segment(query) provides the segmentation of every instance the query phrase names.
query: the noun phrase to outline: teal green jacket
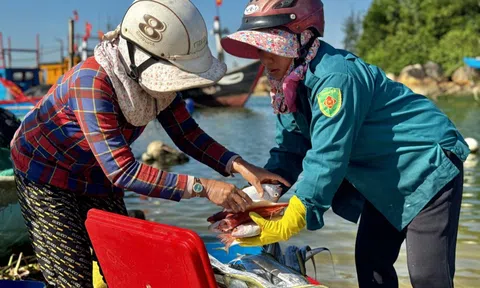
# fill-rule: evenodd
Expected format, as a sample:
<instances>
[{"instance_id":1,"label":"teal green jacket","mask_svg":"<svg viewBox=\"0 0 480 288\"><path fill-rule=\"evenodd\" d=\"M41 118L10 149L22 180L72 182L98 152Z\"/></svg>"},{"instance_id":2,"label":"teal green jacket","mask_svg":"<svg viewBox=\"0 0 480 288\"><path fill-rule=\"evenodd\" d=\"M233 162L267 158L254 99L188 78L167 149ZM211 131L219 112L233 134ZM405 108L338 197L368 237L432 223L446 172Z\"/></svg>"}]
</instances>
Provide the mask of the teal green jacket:
<instances>
[{"instance_id":1,"label":"teal green jacket","mask_svg":"<svg viewBox=\"0 0 480 288\"><path fill-rule=\"evenodd\" d=\"M292 189L307 208L307 228L312 231L324 226L323 214L331 207L335 213L352 222L357 222L362 210L365 199L372 203L398 230L403 229L424 207L434 195L460 172L444 153L443 149L451 151L464 162L470 152L466 143L452 122L426 97L415 93L402 84L388 79L383 71L377 67L366 63L356 56L346 51L336 49L323 41L316 57L310 64L303 83L297 91L297 112L277 116L276 147L270 151L270 158L265 168L284 177L291 182L297 181ZM348 180L356 189L336 193L344 179Z\"/></svg>"}]
</instances>

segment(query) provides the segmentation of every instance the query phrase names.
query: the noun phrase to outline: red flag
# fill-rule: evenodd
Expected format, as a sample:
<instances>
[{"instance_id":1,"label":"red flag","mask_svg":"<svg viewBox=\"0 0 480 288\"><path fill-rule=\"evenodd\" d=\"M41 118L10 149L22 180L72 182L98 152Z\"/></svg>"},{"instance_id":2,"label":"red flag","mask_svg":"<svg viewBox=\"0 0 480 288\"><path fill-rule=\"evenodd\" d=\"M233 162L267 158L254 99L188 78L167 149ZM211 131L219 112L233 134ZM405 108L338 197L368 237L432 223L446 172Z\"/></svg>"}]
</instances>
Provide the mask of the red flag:
<instances>
[{"instance_id":1,"label":"red flag","mask_svg":"<svg viewBox=\"0 0 480 288\"><path fill-rule=\"evenodd\" d=\"M222 0L216 0L216 4L217 6L221 6L222 2Z\"/></svg>"},{"instance_id":2,"label":"red flag","mask_svg":"<svg viewBox=\"0 0 480 288\"><path fill-rule=\"evenodd\" d=\"M88 22L86 22L85 30L85 34L83 38L84 41L87 41L90 37L91 32L92 28L92 25Z\"/></svg>"},{"instance_id":3,"label":"red flag","mask_svg":"<svg viewBox=\"0 0 480 288\"><path fill-rule=\"evenodd\" d=\"M91 23L87 22L86 23L86 33L89 35L91 33L92 27Z\"/></svg>"},{"instance_id":4,"label":"red flag","mask_svg":"<svg viewBox=\"0 0 480 288\"><path fill-rule=\"evenodd\" d=\"M73 13L74 17L74 21L78 21L79 20L79 16L77 10L74 10Z\"/></svg>"}]
</instances>

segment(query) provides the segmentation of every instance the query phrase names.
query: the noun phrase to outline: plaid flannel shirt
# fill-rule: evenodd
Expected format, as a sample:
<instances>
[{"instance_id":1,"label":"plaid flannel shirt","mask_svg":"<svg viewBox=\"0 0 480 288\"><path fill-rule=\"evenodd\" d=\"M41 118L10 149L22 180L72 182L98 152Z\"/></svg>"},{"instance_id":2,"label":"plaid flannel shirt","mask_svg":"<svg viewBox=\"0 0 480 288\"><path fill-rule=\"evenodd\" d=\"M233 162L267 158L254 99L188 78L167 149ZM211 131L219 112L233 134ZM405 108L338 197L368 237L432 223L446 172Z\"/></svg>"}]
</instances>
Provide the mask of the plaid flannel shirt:
<instances>
[{"instance_id":1,"label":"plaid flannel shirt","mask_svg":"<svg viewBox=\"0 0 480 288\"><path fill-rule=\"evenodd\" d=\"M130 145L141 135L145 127L136 127L128 123L121 112L111 83L105 70L91 57L73 68L60 78L37 105L26 115L11 144L11 154L16 172L32 181L83 194L101 196L112 194L123 196L124 189L152 197L157 197L179 201L187 188L188 175L169 173L138 162L134 157ZM170 106L159 114L157 118L177 146L183 151L197 160L209 166L225 176L230 175L225 171L229 160L237 155L219 144L201 130L186 109L184 101L178 95Z\"/></svg>"}]
</instances>

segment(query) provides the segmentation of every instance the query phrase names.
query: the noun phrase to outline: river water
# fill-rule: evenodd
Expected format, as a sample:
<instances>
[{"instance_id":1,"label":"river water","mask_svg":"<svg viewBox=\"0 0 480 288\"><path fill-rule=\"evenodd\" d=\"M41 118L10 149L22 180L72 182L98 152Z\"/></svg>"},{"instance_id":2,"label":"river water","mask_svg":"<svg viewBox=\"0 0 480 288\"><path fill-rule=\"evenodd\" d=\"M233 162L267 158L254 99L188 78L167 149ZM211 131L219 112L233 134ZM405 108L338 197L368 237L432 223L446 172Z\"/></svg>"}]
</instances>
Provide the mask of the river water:
<instances>
[{"instance_id":1,"label":"river water","mask_svg":"<svg viewBox=\"0 0 480 288\"><path fill-rule=\"evenodd\" d=\"M253 97L247 103L245 108L205 109L195 111L192 116L206 132L220 143L241 155L249 162L262 166L267 162L269 149L274 146L275 119L270 107L268 97ZM318 279L330 287L357 287L354 254L355 239L357 226L338 217L329 210L325 216L325 227L317 231L304 231L290 240L288 245L309 245L313 247L327 247L332 251L336 274L332 268L329 254L319 254L316 258ZM455 281L456 287L480 287L480 168L477 157L471 155L465 165L465 183L460 222L457 250L456 275ZM127 208L144 210L147 220L193 229L203 237L213 236L208 231L206 218L221 209L204 199L187 200L180 203L152 198L145 199L129 194L126 199ZM463 98L443 98L436 103L452 120L464 136L480 139L480 106L470 97ZM226 179L216 172L193 159L187 163L171 167L169 171L228 181L242 188L247 183L239 177ZM151 122L145 132L134 144L132 148L136 156L139 158L151 141L160 140L168 144L174 145L168 136L163 132L160 124ZM396 267L402 287L411 287L408 276L404 243ZM308 263L310 275L313 275L313 265ZM289 195L285 195L281 201L288 201Z\"/></svg>"}]
</instances>

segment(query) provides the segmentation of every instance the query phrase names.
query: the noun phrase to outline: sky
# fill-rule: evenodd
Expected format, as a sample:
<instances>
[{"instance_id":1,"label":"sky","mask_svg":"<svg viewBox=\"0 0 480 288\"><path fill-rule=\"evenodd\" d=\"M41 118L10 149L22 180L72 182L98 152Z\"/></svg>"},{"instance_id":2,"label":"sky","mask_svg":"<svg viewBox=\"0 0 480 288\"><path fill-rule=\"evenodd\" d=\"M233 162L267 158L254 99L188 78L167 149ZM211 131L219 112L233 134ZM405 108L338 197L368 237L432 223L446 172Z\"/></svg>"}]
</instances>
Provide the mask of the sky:
<instances>
[{"instance_id":1,"label":"sky","mask_svg":"<svg viewBox=\"0 0 480 288\"><path fill-rule=\"evenodd\" d=\"M35 49L36 45L36 35L40 34L41 62L55 62L60 60L60 38L64 44L64 56L67 56L68 23L69 18L73 17L73 10L77 11L80 19L76 22L75 33L84 34L86 20L93 25L92 36L97 36L98 29L106 32L107 22L114 28L119 24L132 0L1 0L0 15L0 31L3 35L3 47L7 47L7 37L11 37L12 48ZM326 26L323 40L338 48L343 48L343 35L342 26L345 20L353 11L365 14L373 0L323 0L324 5ZM224 0L219 10L222 28L227 28L232 32L236 31L240 24L242 15L248 0ZM192 0L204 18L208 29L211 31L214 17L216 13L215 0ZM35 65L35 54L13 53L12 58L13 66L24 67ZM248 61L227 55L226 60L227 65L230 69L234 61L241 66ZM209 33L209 44L214 55L217 55L213 34ZM93 48L97 40L89 40L89 48Z\"/></svg>"}]
</instances>

